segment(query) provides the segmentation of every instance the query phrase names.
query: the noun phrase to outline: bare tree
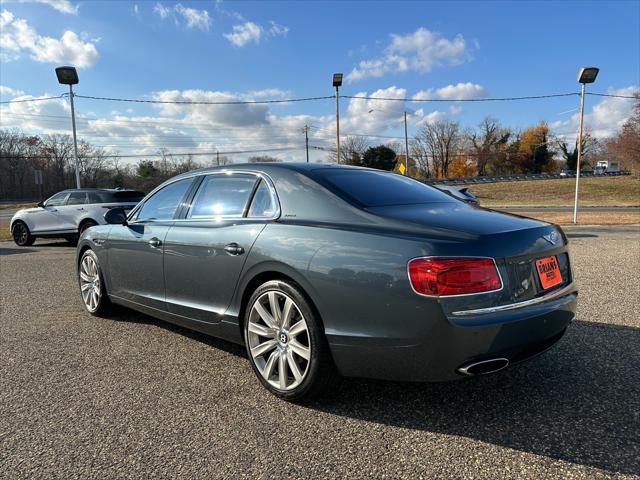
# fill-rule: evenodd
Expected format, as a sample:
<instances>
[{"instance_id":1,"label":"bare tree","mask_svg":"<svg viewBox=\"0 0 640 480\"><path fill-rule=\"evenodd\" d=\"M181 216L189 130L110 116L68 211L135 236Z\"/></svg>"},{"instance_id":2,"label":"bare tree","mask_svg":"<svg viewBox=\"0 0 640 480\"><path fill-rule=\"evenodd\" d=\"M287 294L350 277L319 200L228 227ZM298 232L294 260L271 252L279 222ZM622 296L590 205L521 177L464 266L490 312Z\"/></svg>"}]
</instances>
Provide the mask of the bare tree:
<instances>
[{"instance_id":1,"label":"bare tree","mask_svg":"<svg viewBox=\"0 0 640 480\"><path fill-rule=\"evenodd\" d=\"M370 146L366 136L348 136L341 139L340 146L340 163L350 165L361 165L362 157L364 153ZM329 161L336 163L336 152L334 151L329 156Z\"/></svg>"},{"instance_id":2,"label":"bare tree","mask_svg":"<svg viewBox=\"0 0 640 480\"><path fill-rule=\"evenodd\" d=\"M499 156L504 154L512 133L509 129L503 128L497 119L490 117L485 117L478 126L478 131L471 130L466 133L476 165L477 173L480 176L486 175L488 167L492 161L497 161Z\"/></svg>"},{"instance_id":3,"label":"bare tree","mask_svg":"<svg viewBox=\"0 0 640 480\"><path fill-rule=\"evenodd\" d=\"M460 152L462 138L459 123L444 119L429 123L424 123L418 132L414 140L414 153L424 153L424 158L417 155L414 157L418 165L421 165L426 157L428 167L430 160L433 175L447 177L450 163Z\"/></svg>"}]
</instances>

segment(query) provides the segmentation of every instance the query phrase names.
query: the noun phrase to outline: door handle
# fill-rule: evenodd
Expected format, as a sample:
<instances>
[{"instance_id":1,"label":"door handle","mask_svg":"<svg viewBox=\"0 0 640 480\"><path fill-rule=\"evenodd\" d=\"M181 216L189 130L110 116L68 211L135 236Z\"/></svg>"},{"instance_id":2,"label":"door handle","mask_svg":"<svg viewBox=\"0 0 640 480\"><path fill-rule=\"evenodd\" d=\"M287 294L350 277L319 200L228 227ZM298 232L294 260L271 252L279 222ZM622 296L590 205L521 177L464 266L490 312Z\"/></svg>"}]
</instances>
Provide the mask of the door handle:
<instances>
[{"instance_id":1,"label":"door handle","mask_svg":"<svg viewBox=\"0 0 640 480\"><path fill-rule=\"evenodd\" d=\"M148 243L151 247L156 248L160 247L162 244L161 240L155 237L154 237L148 241Z\"/></svg>"},{"instance_id":2,"label":"door handle","mask_svg":"<svg viewBox=\"0 0 640 480\"><path fill-rule=\"evenodd\" d=\"M240 255L244 253L244 248L240 246L236 243L235 242L229 244L224 247L224 250L230 255Z\"/></svg>"}]
</instances>

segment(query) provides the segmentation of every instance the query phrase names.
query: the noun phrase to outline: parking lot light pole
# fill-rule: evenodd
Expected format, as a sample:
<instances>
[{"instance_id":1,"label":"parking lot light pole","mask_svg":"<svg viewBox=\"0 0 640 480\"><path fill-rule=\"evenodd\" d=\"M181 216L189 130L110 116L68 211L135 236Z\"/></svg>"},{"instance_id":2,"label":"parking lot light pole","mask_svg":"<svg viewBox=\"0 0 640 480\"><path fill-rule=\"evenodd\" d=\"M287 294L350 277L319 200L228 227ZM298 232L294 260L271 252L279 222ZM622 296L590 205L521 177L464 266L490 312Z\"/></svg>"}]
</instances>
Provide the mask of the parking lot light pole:
<instances>
[{"instance_id":1,"label":"parking lot light pole","mask_svg":"<svg viewBox=\"0 0 640 480\"><path fill-rule=\"evenodd\" d=\"M583 122L584 110L584 101L586 86L587 83L594 83L599 71L599 69L595 67L582 67L579 72L578 78L578 82L581 83L581 90L580 113L577 147L576 179L574 209L573 223L577 225L577 214L578 208L579 188L580 166L581 161L582 149Z\"/></svg>"},{"instance_id":2,"label":"parking lot light pole","mask_svg":"<svg viewBox=\"0 0 640 480\"><path fill-rule=\"evenodd\" d=\"M342 84L343 74L341 73L333 73L333 85L336 90L336 143L337 159L337 163L340 163L340 142L339 119L339 88Z\"/></svg>"},{"instance_id":3,"label":"parking lot light pole","mask_svg":"<svg viewBox=\"0 0 640 480\"><path fill-rule=\"evenodd\" d=\"M72 123L72 127L74 146L75 172L76 180L76 188L81 189L79 162L78 155L74 103L74 95L72 86L79 83L79 79L75 67L63 66L55 69L59 83L65 85L69 85L69 89Z\"/></svg>"}]
</instances>

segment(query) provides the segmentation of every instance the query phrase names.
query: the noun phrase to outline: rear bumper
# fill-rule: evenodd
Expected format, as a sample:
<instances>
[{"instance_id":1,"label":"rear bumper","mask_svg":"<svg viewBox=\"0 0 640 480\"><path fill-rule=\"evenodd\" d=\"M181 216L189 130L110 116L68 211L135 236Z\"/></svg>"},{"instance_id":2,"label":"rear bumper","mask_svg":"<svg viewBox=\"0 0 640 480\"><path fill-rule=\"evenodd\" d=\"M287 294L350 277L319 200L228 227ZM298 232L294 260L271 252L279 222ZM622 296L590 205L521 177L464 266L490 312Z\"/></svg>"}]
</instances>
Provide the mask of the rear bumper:
<instances>
[{"instance_id":1,"label":"rear bumper","mask_svg":"<svg viewBox=\"0 0 640 480\"><path fill-rule=\"evenodd\" d=\"M555 344L563 335L574 317L577 303L577 290L573 287L566 288L559 294L550 296L543 301L522 305L516 308L459 315L425 320L431 324L427 335L401 342L363 336L327 336L336 365L342 375L349 376L404 381L445 381L465 378L456 370L467 363L500 357L508 359L510 364L521 362L538 354ZM402 319L393 319L399 323Z\"/></svg>"}]
</instances>

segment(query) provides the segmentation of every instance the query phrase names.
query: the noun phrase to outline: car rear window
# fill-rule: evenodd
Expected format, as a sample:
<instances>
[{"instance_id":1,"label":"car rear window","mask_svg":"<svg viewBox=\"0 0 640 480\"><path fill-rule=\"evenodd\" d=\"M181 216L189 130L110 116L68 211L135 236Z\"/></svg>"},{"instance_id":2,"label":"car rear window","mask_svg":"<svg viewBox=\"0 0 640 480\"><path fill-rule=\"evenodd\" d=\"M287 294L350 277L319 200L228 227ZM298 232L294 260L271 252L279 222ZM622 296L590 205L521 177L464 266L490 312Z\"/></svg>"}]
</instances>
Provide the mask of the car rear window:
<instances>
[{"instance_id":1,"label":"car rear window","mask_svg":"<svg viewBox=\"0 0 640 480\"><path fill-rule=\"evenodd\" d=\"M143 192L135 191L118 191L114 192L110 192L102 194L104 198L104 203L137 203L143 199L145 195Z\"/></svg>"},{"instance_id":2,"label":"car rear window","mask_svg":"<svg viewBox=\"0 0 640 480\"><path fill-rule=\"evenodd\" d=\"M410 178L389 172L379 172L367 170L346 170L335 168L337 169L318 169L313 172L314 179L341 197L365 207L374 207L432 203L450 203L455 201L448 194Z\"/></svg>"}]
</instances>

